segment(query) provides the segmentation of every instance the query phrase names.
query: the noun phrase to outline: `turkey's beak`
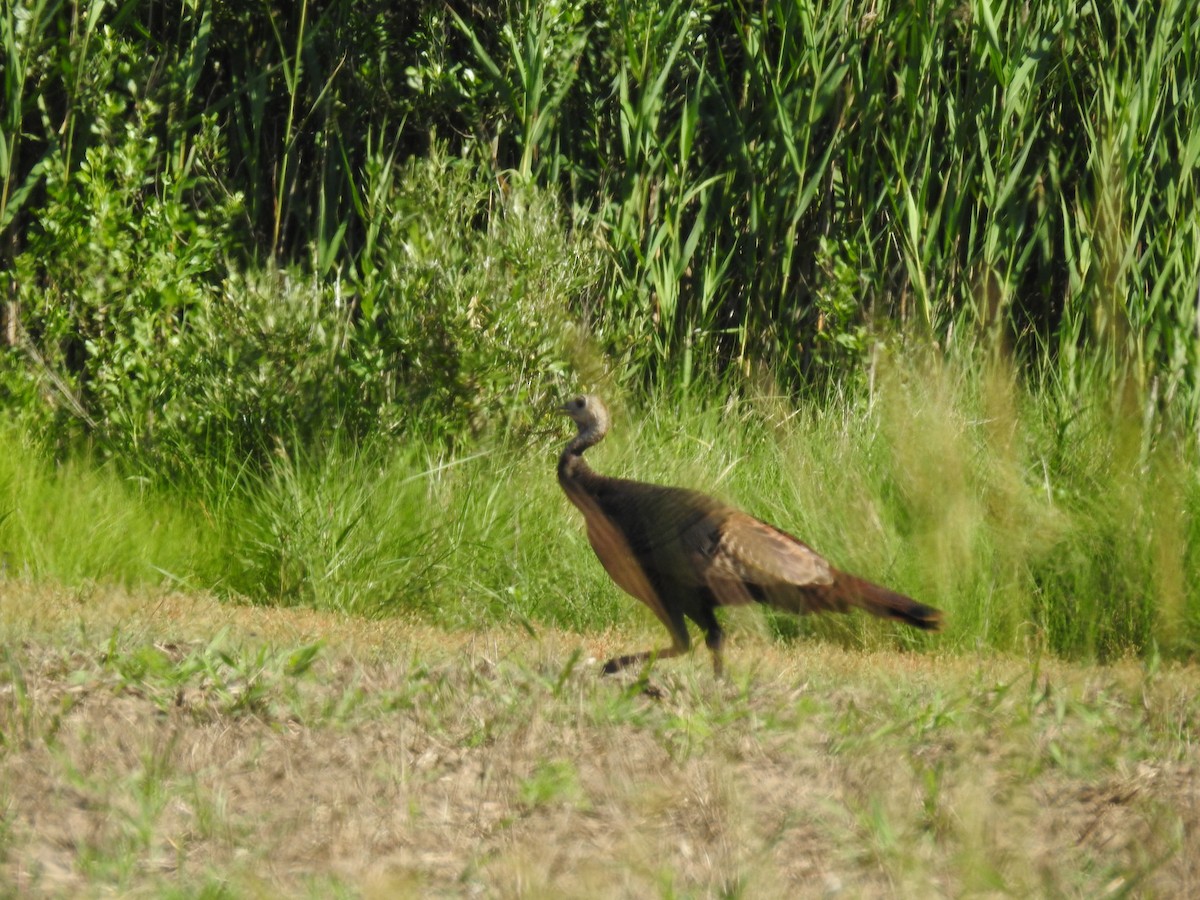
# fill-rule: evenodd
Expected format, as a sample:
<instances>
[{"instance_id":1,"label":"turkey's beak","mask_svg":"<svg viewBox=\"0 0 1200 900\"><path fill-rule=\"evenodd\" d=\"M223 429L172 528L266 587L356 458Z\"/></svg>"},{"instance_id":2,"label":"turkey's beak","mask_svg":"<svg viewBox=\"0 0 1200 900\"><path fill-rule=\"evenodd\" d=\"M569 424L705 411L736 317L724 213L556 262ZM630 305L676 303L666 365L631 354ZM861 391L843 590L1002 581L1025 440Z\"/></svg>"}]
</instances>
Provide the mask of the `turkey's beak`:
<instances>
[{"instance_id":1,"label":"turkey's beak","mask_svg":"<svg viewBox=\"0 0 1200 900\"><path fill-rule=\"evenodd\" d=\"M565 414L570 414L569 404L565 403L557 407L556 406L556 411Z\"/></svg>"}]
</instances>

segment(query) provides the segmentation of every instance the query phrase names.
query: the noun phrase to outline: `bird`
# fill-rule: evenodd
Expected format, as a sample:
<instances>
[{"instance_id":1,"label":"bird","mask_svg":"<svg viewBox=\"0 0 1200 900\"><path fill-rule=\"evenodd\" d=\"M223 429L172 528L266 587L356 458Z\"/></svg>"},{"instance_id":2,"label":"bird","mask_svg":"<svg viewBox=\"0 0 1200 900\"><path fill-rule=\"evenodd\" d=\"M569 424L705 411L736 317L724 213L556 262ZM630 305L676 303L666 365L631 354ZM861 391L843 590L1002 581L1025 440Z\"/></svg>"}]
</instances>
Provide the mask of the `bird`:
<instances>
[{"instance_id":1,"label":"bird","mask_svg":"<svg viewBox=\"0 0 1200 900\"><path fill-rule=\"evenodd\" d=\"M589 543L609 576L623 591L645 604L665 626L671 638L670 647L614 657L603 664L603 674L611 674L629 666L685 654L690 651L689 619L703 631L717 677L722 675L725 635L715 613L717 607L757 603L793 613L846 612L855 607L927 631L940 631L943 613L907 596L835 568L815 550L791 534L696 490L604 476L593 471L582 455L607 435L612 418L598 395L582 394L567 400L558 410L573 419L578 431L559 455L557 478L568 499L583 515Z\"/></svg>"}]
</instances>

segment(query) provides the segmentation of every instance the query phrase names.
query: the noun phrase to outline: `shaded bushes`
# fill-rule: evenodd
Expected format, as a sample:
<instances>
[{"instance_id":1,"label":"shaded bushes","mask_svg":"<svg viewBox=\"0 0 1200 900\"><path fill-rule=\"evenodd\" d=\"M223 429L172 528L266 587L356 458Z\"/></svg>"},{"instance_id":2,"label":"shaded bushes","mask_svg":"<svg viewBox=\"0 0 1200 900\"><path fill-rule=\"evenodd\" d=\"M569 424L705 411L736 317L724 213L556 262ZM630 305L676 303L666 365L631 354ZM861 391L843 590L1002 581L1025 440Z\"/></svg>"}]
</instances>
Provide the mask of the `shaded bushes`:
<instances>
[{"instance_id":1,"label":"shaded bushes","mask_svg":"<svg viewBox=\"0 0 1200 900\"><path fill-rule=\"evenodd\" d=\"M502 191L467 165L438 153L397 167L376 226L369 279L326 282L296 268L245 275L229 265L231 249L212 219L236 214L236 207L198 212L142 189L140 177L122 181L124 156L96 149L64 190L69 196L47 206L27 249L14 261L26 348L10 349L3 388L30 418L62 437L82 426L101 450L165 474L264 457L278 445L317 445L339 433L352 439L405 432L443 441L501 424L521 430L562 392L578 338L565 309L587 297L597 279L597 255L585 236L572 236L562 224L554 198L531 186ZM137 218L126 215L133 203L142 209Z\"/></svg>"}]
</instances>

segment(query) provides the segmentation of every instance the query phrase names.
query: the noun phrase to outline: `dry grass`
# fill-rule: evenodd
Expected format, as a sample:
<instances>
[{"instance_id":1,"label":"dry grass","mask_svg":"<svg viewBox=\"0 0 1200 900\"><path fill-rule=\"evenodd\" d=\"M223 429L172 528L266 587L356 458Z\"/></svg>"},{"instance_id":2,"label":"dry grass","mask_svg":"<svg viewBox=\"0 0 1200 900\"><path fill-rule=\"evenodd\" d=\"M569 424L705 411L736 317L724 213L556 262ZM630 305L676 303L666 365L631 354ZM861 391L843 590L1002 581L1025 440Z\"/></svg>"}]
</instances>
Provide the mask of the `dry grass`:
<instances>
[{"instance_id":1,"label":"dry grass","mask_svg":"<svg viewBox=\"0 0 1200 900\"><path fill-rule=\"evenodd\" d=\"M601 679L592 659L645 643L648 635L441 631L402 621L373 622L305 611L232 607L194 596L55 591L0 583L0 625L8 647L0 664L0 889L7 894L180 896L665 896L1196 895L1200 888L1200 775L1196 760L1200 674L1192 667L1079 667L1009 658L850 652L815 643L781 644L739 627L730 643L730 681L714 682L704 653L658 666L649 694L634 680Z\"/></svg>"}]
</instances>

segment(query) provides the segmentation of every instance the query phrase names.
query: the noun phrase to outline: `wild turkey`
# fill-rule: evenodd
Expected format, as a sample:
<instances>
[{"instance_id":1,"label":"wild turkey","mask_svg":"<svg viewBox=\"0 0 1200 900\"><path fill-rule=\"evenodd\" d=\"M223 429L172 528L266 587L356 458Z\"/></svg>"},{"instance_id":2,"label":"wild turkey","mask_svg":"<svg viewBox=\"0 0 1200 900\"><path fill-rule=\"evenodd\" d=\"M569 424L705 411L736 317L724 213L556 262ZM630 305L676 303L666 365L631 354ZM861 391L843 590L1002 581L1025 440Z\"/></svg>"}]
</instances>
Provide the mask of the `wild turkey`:
<instances>
[{"instance_id":1,"label":"wild turkey","mask_svg":"<svg viewBox=\"0 0 1200 900\"><path fill-rule=\"evenodd\" d=\"M589 541L602 565L620 588L649 606L671 634L671 647L613 658L603 667L606 674L653 657L664 658L686 653L691 645L685 616L704 630L716 673L721 674L723 633L714 608L756 602L794 613L829 611L844 612L856 606L880 617L895 619L920 629L935 631L941 627L941 612L905 596L836 569L815 551L791 535L701 493L690 490L607 477L593 472L581 454L604 438L610 426L609 413L598 397L582 394L559 408L577 424L578 432L561 453L557 477L568 498L584 515Z\"/></svg>"}]
</instances>

